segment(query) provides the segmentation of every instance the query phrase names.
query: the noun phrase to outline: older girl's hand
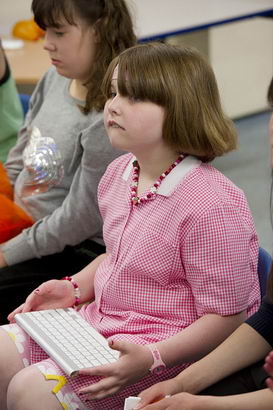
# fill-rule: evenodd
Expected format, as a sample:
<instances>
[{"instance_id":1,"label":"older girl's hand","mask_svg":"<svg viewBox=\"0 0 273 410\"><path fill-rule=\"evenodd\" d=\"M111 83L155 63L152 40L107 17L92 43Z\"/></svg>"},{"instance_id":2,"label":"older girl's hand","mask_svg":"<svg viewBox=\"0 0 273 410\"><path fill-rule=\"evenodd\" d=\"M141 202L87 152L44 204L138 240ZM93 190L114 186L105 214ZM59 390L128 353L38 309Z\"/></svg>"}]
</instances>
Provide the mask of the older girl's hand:
<instances>
[{"instance_id":1,"label":"older girl's hand","mask_svg":"<svg viewBox=\"0 0 273 410\"><path fill-rule=\"evenodd\" d=\"M270 376L266 381L267 386L272 390L273 390L273 351L271 351L267 356L265 360L264 368L265 370L269 375Z\"/></svg>"},{"instance_id":2,"label":"older girl's hand","mask_svg":"<svg viewBox=\"0 0 273 410\"><path fill-rule=\"evenodd\" d=\"M104 378L98 382L87 387L79 390L79 393L89 393L90 399L101 399L116 393L126 386L136 382L148 373L153 362L153 358L151 352L147 347L126 342L118 341L110 341L109 345L111 348L120 352L120 357L116 362L107 365L84 369L79 371L79 375L100 376Z\"/></svg>"},{"instance_id":3,"label":"older girl's hand","mask_svg":"<svg viewBox=\"0 0 273 410\"><path fill-rule=\"evenodd\" d=\"M197 396L187 393L180 393L171 397L163 399L153 404L147 405L143 407L139 404L135 407L136 409L151 410L176 410L180 409L187 410L211 410L210 404L210 400L214 399L207 396ZM217 408L216 406L212 408Z\"/></svg>"},{"instance_id":4,"label":"older girl's hand","mask_svg":"<svg viewBox=\"0 0 273 410\"><path fill-rule=\"evenodd\" d=\"M147 408L144 406L146 406L151 403L156 402L166 397L166 396L170 396L175 394L181 392L182 389L181 386L176 378L173 378L166 381L160 382L154 385L140 393L139 396L142 399L139 403L137 408L140 409Z\"/></svg>"},{"instance_id":5,"label":"older girl's hand","mask_svg":"<svg viewBox=\"0 0 273 410\"><path fill-rule=\"evenodd\" d=\"M6 267L7 265L7 264L2 251L0 249L0 268Z\"/></svg>"}]
</instances>

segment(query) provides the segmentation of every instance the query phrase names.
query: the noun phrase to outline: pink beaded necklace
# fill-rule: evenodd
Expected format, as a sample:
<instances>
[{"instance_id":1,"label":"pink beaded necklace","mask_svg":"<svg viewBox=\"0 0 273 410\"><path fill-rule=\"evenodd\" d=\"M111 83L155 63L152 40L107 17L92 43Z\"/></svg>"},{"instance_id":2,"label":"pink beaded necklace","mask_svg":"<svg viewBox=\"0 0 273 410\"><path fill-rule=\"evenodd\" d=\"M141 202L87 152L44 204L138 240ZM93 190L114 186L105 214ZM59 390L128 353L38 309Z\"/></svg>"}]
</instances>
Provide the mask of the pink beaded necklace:
<instances>
[{"instance_id":1,"label":"pink beaded necklace","mask_svg":"<svg viewBox=\"0 0 273 410\"><path fill-rule=\"evenodd\" d=\"M160 176L152 186L147 194L141 197L136 196L138 185L140 168L137 160L133 161L133 169L132 182L130 187L131 193L131 200L134 205L139 205L137 204L143 203L152 198L155 196L160 185L166 176L186 157L182 154L180 154L176 161L164 172L160 175Z\"/></svg>"}]
</instances>

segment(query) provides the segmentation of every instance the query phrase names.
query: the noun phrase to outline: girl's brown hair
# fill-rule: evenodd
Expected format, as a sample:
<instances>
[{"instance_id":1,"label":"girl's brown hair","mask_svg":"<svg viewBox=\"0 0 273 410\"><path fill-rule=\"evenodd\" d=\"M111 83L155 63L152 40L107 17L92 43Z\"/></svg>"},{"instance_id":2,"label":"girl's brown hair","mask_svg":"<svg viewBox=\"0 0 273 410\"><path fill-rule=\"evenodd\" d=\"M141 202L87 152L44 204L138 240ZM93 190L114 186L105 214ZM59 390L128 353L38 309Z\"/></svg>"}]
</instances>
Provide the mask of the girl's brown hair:
<instances>
[{"instance_id":1,"label":"girl's brown hair","mask_svg":"<svg viewBox=\"0 0 273 410\"><path fill-rule=\"evenodd\" d=\"M165 108L165 119L163 127L163 139L178 152L194 155L204 161L209 161L236 148L237 134L232 123L224 114L221 107L218 89L214 74L210 66L198 51L192 48L179 47L167 44L157 43L144 43L126 50L112 62L105 77L103 87L107 97L111 95L111 79L114 68L118 63L118 89L120 94L124 96L132 96L137 99L151 101Z\"/></svg>"},{"instance_id":2,"label":"girl's brown hair","mask_svg":"<svg viewBox=\"0 0 273 410\"><path fill-rule=\"evenodd\" d=\"M32 9L36 23L42 28L51 27L58 27L60 21L64 19L70 24L75 25L77 17L84 21L89 26L96 25L96 29L98 33L100 41L98 45L94 64L90 69L90 76L86 85L88 89L84 113L88 113L93 109L100 111L104 108L105 98L101 90L101 85L104 75L111 60L121 52L127 48L133 46L136 42L136 38L134 33L132 20L128 9L124 0L32 0Z\"/></svg>"}]
</instances>

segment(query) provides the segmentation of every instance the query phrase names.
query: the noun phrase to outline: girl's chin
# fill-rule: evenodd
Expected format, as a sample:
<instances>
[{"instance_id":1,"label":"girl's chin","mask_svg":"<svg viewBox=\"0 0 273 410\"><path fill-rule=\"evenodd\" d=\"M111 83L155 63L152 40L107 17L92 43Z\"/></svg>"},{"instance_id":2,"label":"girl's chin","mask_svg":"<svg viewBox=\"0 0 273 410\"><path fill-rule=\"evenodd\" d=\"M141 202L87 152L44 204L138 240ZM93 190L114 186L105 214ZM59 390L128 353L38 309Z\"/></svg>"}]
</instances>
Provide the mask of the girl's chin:
<instances>
[{"instance_id":1,"label":"girl's chin","mask_svg":"<svg viewBox=\"0 0 273 410\"><path fill-rule=\"evenodd\" d=\"M128 147L124 146L126 145L121 142L122 141L117 140L117 138L112 138L114 137L109 136L109 138L111 145L115 148L119 150L126 151L128 151Z\"/></svg>"},{"instance_id":2,"label":"girl's chin","mask_svg":"<svg viewBox=\"0 0 273 410\"><path fill-rule=\"evenodd\" d=\"M113 148L117 149L117 150L126 152L130 152L130 149L118 144L113 143L110 141L111 144Z\"/></svg>"},{"instance_id":3,"label":"girl's chin","mask_svg":"<svg viewBox=\"0 0 273 410\"><path fill-rule=\"evenodd\" d=\"M72 74L68 72L63 68L56 66L55 66L57 73L62 76L69 79L73 80L75 78L71 75Z\"/></svg>"}]
</instances>

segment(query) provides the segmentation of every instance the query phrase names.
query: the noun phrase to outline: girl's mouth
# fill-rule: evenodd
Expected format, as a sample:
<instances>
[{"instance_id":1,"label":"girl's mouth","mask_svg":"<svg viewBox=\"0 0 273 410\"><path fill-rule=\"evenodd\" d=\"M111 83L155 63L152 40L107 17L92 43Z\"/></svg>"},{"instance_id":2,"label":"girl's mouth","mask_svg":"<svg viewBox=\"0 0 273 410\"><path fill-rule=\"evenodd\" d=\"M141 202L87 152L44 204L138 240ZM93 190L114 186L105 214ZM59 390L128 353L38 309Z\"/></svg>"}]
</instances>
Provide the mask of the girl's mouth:
<instances>
[{"instance_id":1,"label":"girl's mouth","mask_svg":"<svg viewBox=\"0 0 273 410\"><path fill-rule=\"evenodd\" d=\"M119 124L112 120L109 120L108 122L108 126L112 128L116 128L125 129L119 125Z\"/></svg>"}]
</instances>

